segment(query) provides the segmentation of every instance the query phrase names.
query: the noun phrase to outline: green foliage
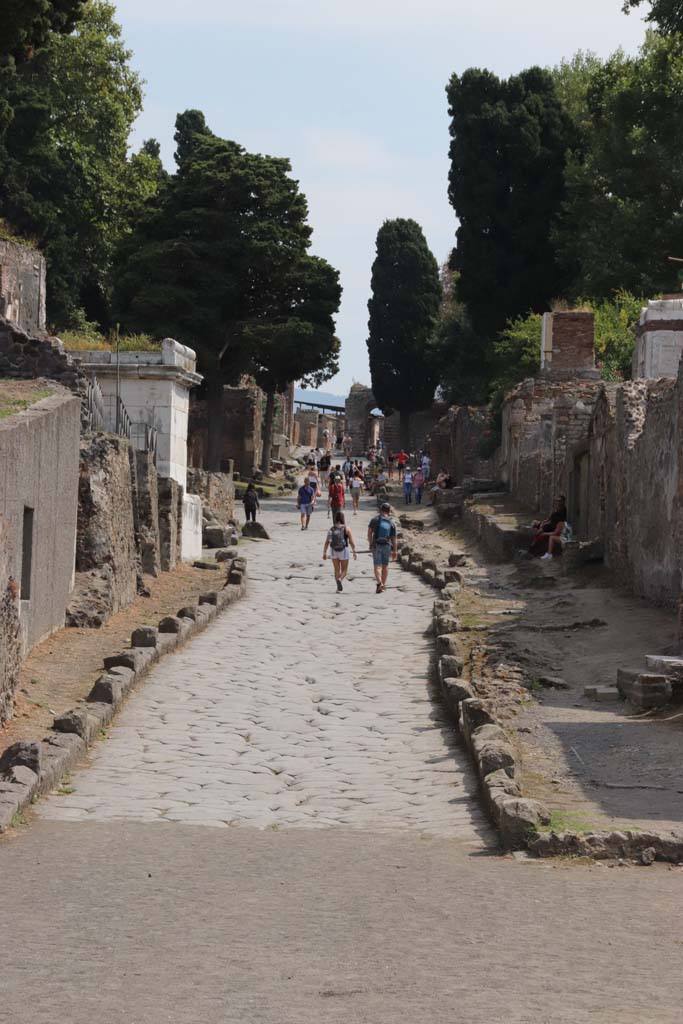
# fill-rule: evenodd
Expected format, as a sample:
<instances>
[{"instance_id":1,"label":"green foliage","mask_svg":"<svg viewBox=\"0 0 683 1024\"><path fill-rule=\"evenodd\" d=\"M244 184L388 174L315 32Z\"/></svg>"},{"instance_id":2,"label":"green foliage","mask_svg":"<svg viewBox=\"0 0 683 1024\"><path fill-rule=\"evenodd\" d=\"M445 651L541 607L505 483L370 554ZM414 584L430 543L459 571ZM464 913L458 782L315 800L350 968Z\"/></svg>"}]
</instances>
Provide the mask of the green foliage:
<instances>
[{"instance_id":1,"label":"green foliage","mask_svg":"<svg viewBox=\"0 0 683 1024\"><path fill-rule=\"evenodd\" d=\"M0 96L14 113L0 141L0 212L18 233L36 238L48 261L48 317L58 329L75 325L82 307L89 319L107 323L110 280L109 276L114 247L160 182L161 164L148 147L130 161L126 156L130 129L142 105L141 81L129 66L130 54L123 44L112 5L104 0L87 0L75 34L49 36L43 49L9 75L0 75Z\"/></svg>"},{"instance_id":2,"label":"green foliage","mask_svg":"<svg viewBox=\"0 0 683 1024\"><path fill-rule=\"evenodd\" d=\"M438 265L428 246L421 228L414 220L396 219L384 222L377 235L376 256L372 270L372 296L369 302L369 329L368 346L373 391L379 407L386 413L396 410L408 414L429 407L433 399L438 379L439 364L434 335L442 294Z\"/></svg>"},{"instance_id":3,"label":"green foliage","mask_svg":"<svg viewBox=\"0 0 683 1024\"><path fill-rule=\"evenodd\" d=\"M540 369L542 318L540 314L530 313L510 321L494 343L494 379L493 390L504 392L520 381L535 375Z\"/></svg>"},{"instance_id":4,"label":"green foliage","mask_svg":"<svg viewBox=\"0 0 683 1024\"><path fill-rule=\"evenodd\" d=\"M4 0L0 22L0 55L11 55L18 62L30 59L36 51L47 43L53 33L71 33L81 15L85 0Z\"/></svg>"},{"instance_id":5,"label":"green foliage","mask_svg":"<svg viewBox=\"0 0 683 1024\"><path fill-rule=\"evenodd\" d=\"M457 276L447 267L441 267L443 298L434 334L434 343L438 356L440 397L450 405L482 405L488 399L490 369L489 349L474 332L464 304L457 299Z\"/></svg>"},{"instance_id":6,"label":"green foliage","mask_svg":"<svg viewBox=\"0 0 683 1024\"><path fill-rule=\"evenodd\" d=\"M552 74L540 68L532 68L503 81L488 71L471 68L461 76L453 75L447 88L451 126L449 197L460 222L451 267L459 273L458 294L466 306L476 333L491 339L509 320L530 310L537 312L547 309L553 297L562 292L565 282L550 236L551 226L565 198L564 175L568 149L576 142L576 130L561 103Z\"/></svg>"},{"instance_id":7,"label":"green foliage","mask_svg":"<svg viewBox=\"0 0 683 1024\"><path fill-rule=\"evenodd\" d=\"M683 32L683 0L648 0L651 4L651 9L647 16L647 20L655 23L663 34L671 34ZM640 6L643 0L625 0L624 11L628 13L632 9Z\"/></svg>"},{"instance_id":8,"label":"green foliage","mask_svg":"<svg viewBox=\"0 0 683 1024\"><path fill-rule=\"evenodd\" d=\"M683 163L677 128L683 117L683 40L678 36L667 38L650 33L638 57L627 57L621 52L592 70L586 92L585 148L572 154L567 165L567 198L554 236L563 265L575 275L574 293L607 298L617 289L625 289L636 295L678 290L677 269L665 259L670 255L683 255L683 215L680 208L683 191Z\"/></svg>"}]
</instances>

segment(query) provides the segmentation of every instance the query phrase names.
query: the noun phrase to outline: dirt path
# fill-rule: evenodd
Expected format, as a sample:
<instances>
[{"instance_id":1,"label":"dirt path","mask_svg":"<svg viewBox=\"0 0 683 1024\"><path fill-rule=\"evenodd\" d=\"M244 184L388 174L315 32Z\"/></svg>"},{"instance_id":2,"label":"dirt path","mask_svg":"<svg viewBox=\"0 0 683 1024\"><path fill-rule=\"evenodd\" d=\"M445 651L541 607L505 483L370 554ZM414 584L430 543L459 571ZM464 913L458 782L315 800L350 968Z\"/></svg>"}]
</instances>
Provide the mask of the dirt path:
<instances>
[{"instance_id":1,"label":"dirt path","mask_svg":"<svg viewBox=\"0 0 683 1024\"><path fill-rule=\"evenodd\" d=\"M645 654L669 653L675 630L674 614L654 607L611 588L609 574L600 567L588 567L571 576L561 575L537 561L493 564L461 525L439 526L433 511L412 509L409 516L424 522L427 532L414 534L417 544L442 561L455 549L468 554L463 573L465 585L457 602L462 623L472 631L466 638L470 654L468 670L485 694L498 701L503 719L516 731L516 741L522 756L524 794L542 800L553 810L553 826L573 830L638 828L662 833L683 831L683 764L679 755L683 739L683 712L676 708L654 713L633 712L625 702L596 703L584 696L585 685L615 686L617 668L644 664Z\"/></svg>"}]
</instances>

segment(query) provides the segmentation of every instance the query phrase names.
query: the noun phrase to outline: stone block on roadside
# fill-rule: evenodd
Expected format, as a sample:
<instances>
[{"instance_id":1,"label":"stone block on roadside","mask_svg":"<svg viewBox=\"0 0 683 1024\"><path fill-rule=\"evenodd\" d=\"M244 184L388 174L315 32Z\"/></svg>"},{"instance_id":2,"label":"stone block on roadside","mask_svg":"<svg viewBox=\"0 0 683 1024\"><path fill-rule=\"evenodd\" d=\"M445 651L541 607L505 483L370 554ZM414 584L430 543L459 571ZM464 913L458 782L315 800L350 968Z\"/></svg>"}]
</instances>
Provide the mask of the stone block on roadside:
<instances>
[{"instance_id":1,"label":"stone block on roadside","mask_svg":"<svg viewBox=\"0 0 683 1024\"><path fill-rule=\"evenodd\" d=\"M509 796L501 790L499 795L494 800L494 813L504 846L509 849L524 849L537 832L539 826L550 823L550 814L547 808L540 802L535 800Z\"/></svg>"},{"instance_id":2,"label":"stone block on roadside","mask_svg":"<svg viewBox=\"0 0 683 1024\"><path fill-rule=\"evenodd\" d=\"M622 698L618 687L602 686L589 686L584 689L584 695L597 702L613 702L618 701Z\"/></svg>"},{"instance_id":3,"label":"stone block on roadside","mask_svg":"<svg viewBox=\"0 0 683 1024\"><path fill-rule=\"evenodd\" d=\"M444 577L447 585L452 584L460 584L462 581L462 575L457 569L453 568L449 568L444 570Z\"/></svg>"},{"instance_id":4,"label":"stone block on roadside","mask_svg":"<svg viewBox=\"0 0 683 1024\"><path fill-rule=\"evenodd\" d=\"M197 613L198 609L197 605L192 605L190 606L186 606L180 609L177 616L180 619L190 619L193 621L197 621Z\"/></svg>"},{"instance_id":5,"label":"stone block on roadside","mask_svg":"<svg viewBox=\"0 0 683 1024\"><path fill-rule=\"evenodd\" d=\"M224 548L230 545L232 535L232 531L230 528L216 524L206 524L203 530L203 546L210 549L217 548Z\"/></svg>"},{"instance_id":6,"label":"stone block on roadside","mask_svg":"<svg viewBox=\"0 0 683 1024\"><path fill-rule=\"evenodd\" d=\"M211 605L216 606L218 603L218 593L215 591L211 591L204 594L199 597L199 605Z\"/></svg>"},{"instance_id":7,"label":"stone block on roadside","mask_svg":"<svg viewBox=\"0 0 683 1024\"><path fill-rule=\"evenodd\" d=\"M221 567L216 562L197 560L192 563L194 568L197 568L203 570L215 571L219 571Z\"/></svg>"},{"instance_id":8,"label":"stone block on roadside","mask_svg":"<svg viewBox=\"0 0 683 1024\"><path fill-rule=\"evenodd\" d=\"M442 634L437 637L437 654L446 655L458 656L460 649L460 640L457 633L451 634Z\"/></svg>"},{"instance_id":9,"label":"stone block on roadside","mask_svg":"<svg viewBox=\"0 0 683 1024\"><path fill-rule=\"evenodd\" d=\"M53 722L53 729L58 732L64 733L75 734L87 740L91 731L91 723L89 719L87 708L76 708L68 711L56 717Z\"/></svg>"},{"instance_id":10,"label":"stone block on roadside","mask_svg":"<svg viewBox=\"0 0 683 1024\"><path fill-rule=\"evenodd\" d=\"M216 552L215 557L216 562L220 563L232 561L239 556L239 549L235 546L223 549Z\"/></svg>"},{"instance_id":11,"label":"stone block on roadside","mask_svg":"<svg viewBox=\"0 0 683 1024\"><path fill-rule=\"evenodd\" d=\"M463 662L461 658L454 655L445 655L439 658L439 676L441 680L448 678L460 677L463 669Z\"/></svg>"},{"instance_id":12,"label":"stone block on roadside","mask_svg":"<svg viewBox=\"0 0 683 1024\"><path fill-rule=\"evenodd\" d=\"M472 748L479 767L480 774L482 778L497 770L503 770L512 777L515 771L515 760L514 751L508 737L500 726L490 724L481 726L472 733L471 738Z\"/></svg>"},{"instance_id":13,"label":"stone block on roadside","mask_svg":"<svg viewBox=\"0 0 683 1024\"><path fill-rule=\"evenodd\" d=\"M184 624L182 619L177 616L165 616L159 623L158 630L160 634L177 634L182 631Z\"/></svg>"},{"instance_id":14,"label":"stone block on roadside","mask_svg":"<svg viewBox=\"0 0 683 1024\"><path fill-rule=\"evenodd\" d=\"M617 685L619 692L635 706L647 709L663 706L671 702L673 691L672 684L666 676L658 673L644 672L638 669L626 669L620 668L617 672Z\"/></svg>"},{"instance_id":15,"label":"stone block on roadside","mask_svg":"<svg viewBox=\"0 0 683 1024\"><path fill-rule=\"evenodd\" d=\"M478 698L468 699L463 701L461 707L461 711L463 722L463 732L468 742L476 730L484 726L496 724L492 709L488 703Z\"/></svg>"},{"instance_id":16,"label":"stone block on roadside","mask_svg":"<svg viewBox=\"0 0 683 1024\"><path fill-rule=\"evenodd\" d=\"M41 769L41 748L39 743L28 741L18 741L7 748L0 756L0 776L8 773L11 768L21 765L30 769L39 776Z\"/></svg>"},{"instance_id":17,"label":"stone block on roadside","mask_svg":"<svg viewBox=\"0 0 683 1024\"><path fill-rule=\"evenodd\" d=\"M647 667L650 672L659 674L679 680L683 678L683 658L679 657L655 655L650 655L645 658Z\"/></svg>"},{"instance_id":18,"label":"stone block on roadside","mask_svg":"<svg viewBox=\"0 0 683 1024\"><path fill-rule=\"evenodd\" d=\"M12 784L25 787L31 791L38 785L39 777L37 773L24 765L14 765L8 770L7 777Z\"/></svg>"},{"instance_id":19,"label":"stone block on roadside","mask_svg":"<svg viewBox=\"0 0 683 1024\"><path fill-rule=\"evenodd\" d=\"M120 704L123 698L123 686L120 678L110 673L106 673L99 677L93 686L87 698L89 702L105 704L116 706Z\"/></svg>"},{"instance_id":20,"label":"stone block on roadside","mask_svg":"<svg viewBox=\"0 0 683 1024\"><path fill-rule=\"evenodd\" d=\"M453 552L448 555L448 563L450 567L454 567L461 566L465 563L466 559L466 555L463 553Z\"/></svg>"},{"instance_id":21,"label":"stone block on roadside","mask_svg":"<svg viewBox=\"0 0 683 1024\"><path fill-rule=\"evenodd\" d=\"M130 669L137 674L146 671L149 667L158 657L156 649L151 647L131 647L131 648L115 655L104 658L104 665L105 669L109 669L120 666Z\"/></svg>"},{"instance_id":22,"label":"stone block on roadside","mask_svg":"<svg viewBox=\"0 0 683 1024\"><path fill-rule=\"evenodd\" d=\"M141 626L134 630L131 637L131 647L148 647L153 648L157 646L158 640L158 628L150 626Z\"/></svg>"},{"instance_id":23,"label":"stone block on roadside","mask_svg":"<svg viewBox=\"0 0 683 1024\"><path fill-rule=\"evenodd\" d=\"M242 535L247 538L256 539L270 540L270 536L261 522L246 522L242 527Z\"/></svg>"},{"instance_id":24,"label":"stone block on roadside","mask_svg":"<svg viewBox=\"0 0 683 1024\"><path fill-rule=\"evenodd\" d=\"M241 570L232 567L228 575L228 582L233 585L240 585L243 580L243 574Z\"/></svg>"},{"instance_id":25,"label":"stone block on roadside","mask_svg":"<svg viewBox=\"0 0 683 1024\"><path fill-rule=\"evenodd\" d=\"M460 678L447 678L442 681L442 690L446 704L459 725L460 706L463 701L474 698L474 692L471 684Z\"/></svg>"}]
</instances>

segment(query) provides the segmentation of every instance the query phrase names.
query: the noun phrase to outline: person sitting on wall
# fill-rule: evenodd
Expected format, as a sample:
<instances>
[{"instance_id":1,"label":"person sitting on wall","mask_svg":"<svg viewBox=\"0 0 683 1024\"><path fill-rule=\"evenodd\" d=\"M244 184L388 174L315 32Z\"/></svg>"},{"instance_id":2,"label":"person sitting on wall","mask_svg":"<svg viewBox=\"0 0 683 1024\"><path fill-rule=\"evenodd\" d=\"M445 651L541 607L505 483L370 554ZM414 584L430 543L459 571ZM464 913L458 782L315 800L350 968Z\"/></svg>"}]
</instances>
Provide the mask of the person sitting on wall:
<instances>
[{"instance_id":1,"label":"person sitting on wall","mask_svg":"<svg viewBox=\"0 0 683 1024\"><path fill-rule=\"evenodd\" d=\"M567 521L566 496L560 495L555 502L553 510L545 521L535 521L532 525L532 542L530 546L531 555L540 556L545 560L552 558L555 553L561 553L562 547L561 537Z\"/></svg>"}]
</instances>

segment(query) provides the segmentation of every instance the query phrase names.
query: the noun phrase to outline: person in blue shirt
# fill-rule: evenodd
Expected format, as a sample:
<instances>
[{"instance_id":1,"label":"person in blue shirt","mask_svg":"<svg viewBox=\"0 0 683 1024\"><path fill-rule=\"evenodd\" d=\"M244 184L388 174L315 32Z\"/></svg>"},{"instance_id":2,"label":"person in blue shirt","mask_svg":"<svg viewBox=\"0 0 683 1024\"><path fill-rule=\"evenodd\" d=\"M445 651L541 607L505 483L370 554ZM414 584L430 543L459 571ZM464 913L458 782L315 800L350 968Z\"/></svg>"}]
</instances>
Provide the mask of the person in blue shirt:
<instances>
[{"instance_id":1,"label":"person in blue shirt","mask_svg":"<svg viewBox=\"0 0 683 1024\"><path fill-rule=\"evenodd\" d=\"M385 501L380 507L380 513L371 520L368 527L368 542L373 558L373 562L376 585L376 590L378 594L385 590L388 577L390 560L396 561L398 555L397 528L391 516L391 506Z\"/></svg>"},{"instance_id":2,"label":"person in blue shirt","mask_svg":"<svg viewBox=\"0 0 683 1024\"><path fill-rule=\"evenodd\" d=\"M310 518L316 501L317 488L312 485L307 477L303 484L299 489L297 499L297 508L300 512L301 518L301 530L308 529Z\"/></svg>"}]
</instances>

